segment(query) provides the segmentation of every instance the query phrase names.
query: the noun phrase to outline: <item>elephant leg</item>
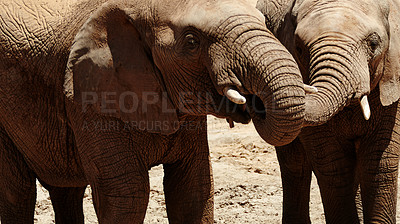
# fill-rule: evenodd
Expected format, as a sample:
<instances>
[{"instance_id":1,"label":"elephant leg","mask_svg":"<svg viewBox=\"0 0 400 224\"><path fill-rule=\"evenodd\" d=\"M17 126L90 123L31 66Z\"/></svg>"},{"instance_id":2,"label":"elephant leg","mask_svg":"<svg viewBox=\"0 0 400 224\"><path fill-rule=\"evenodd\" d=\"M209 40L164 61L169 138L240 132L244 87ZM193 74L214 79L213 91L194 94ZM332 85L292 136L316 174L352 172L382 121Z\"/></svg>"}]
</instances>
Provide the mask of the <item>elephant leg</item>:
<instances>
[{"instance_id":1,"label":"elephant leg","mask_svg":"<svg viewBox=\"0 0 400 224\"><path fill-rule=\"evenodd\" d=\"M359 223L355 198L356 193L355 188L355 183L356 157L353 142L344 140L337 139L336 133L332 132L331 128L325 125L314 128L307 128L303 130L304 135L301 136L301 140L305 149L307 157L311 163L314 172L317 178L325 213L326 223L350 224Z\"/></svg>"},{"instance_id":2,"label":"elephant leg","mask_svg":"<svg viewBox=\"0 0 400 224\"><path fill-rule=\"evenodd\" d=\"M109 149L116 150L121 153L119 158L117 154L111 155L97 155L93 160L83 159L82 162L88 161L86 167L84 167L86 173L90 184L92 188L92 193L95 210L100 223L143 223L149 199L149 181L148 170L142 166L137 158L128 152L132 148L127 148L125 152L123 150L110 147Z\"/></svg>"},{"instance_id":3,"label":"elephant leg","mask_svg":"<svg viewBox=\"0 0 400 224\"><path fill-rule=\"evenodd\" d=\"M30 169L28 167L23 157L17 149L12 141L11 141L2 128L0 128L0 215L2 224L15 223L23 223L25 224L34 223L34 214L36 198L36 178L34 172Z\"/></svg>"},{"instance_id":4,"label":"elephant leg","mask_svg":"<svg viewBox=\"0 0 400 224\"><path fill-rule=\"evenodd\" d=\"M125 150L115 146L102 145L114 153L107 153L92 155L91 160L82 158L82 162L88 164L84 168L93 191L92 192L95 210L100 223L143 223L149 199L149 190L150 192L148 170L136 156L132 155L132 148L127 146Z\"/></svg>"},{"instance_id":5,"label":"elephant leg","mask_svg":"<svg viewBox=\"0 0 400 224\"><path fill-rule=\"evenodd\" d=\"M276 151L280 167L282 180L283 192L283 212L282 223L311 223L309 215L309 208L310 192L312 168L305 155L304 149L298 138L293 141L293 142L286 146L276 147Z\"/></svg>"},{"instance_id":6,"label":"elephant leg","mask_svg":"<svg viewBox=\"0 0 400 224\"><path fill-rule=\"evenodd\" d=\"M368 139L361 145L359 158L361 182L361 193L363 208L364 219L365 223L396 223L397 188L399 153L400 146L398 140L400 136L399 124L396 124L394 130L391 130L393 126L387 126L383 125L372 138ZM383 124L392 124L395 122L399 122L398 120L394 121L394 116L384 117Z\"/></svg>"},{"instance_id":7,"label":"elephant leg","mask_svg":"<svg viewBox=\"0 0 400 224\"><path fill-rule=\"evenodd\" d=\"M206 127L199 132L195 131L189 131L179 136L176 142L179 144L179 147L186 147L180 151L186 152L184 159L178 161L172 164L164 164L164 189L168 218L170 223L214 223L213 216L213 189L212 172L209 155L209 151L207 139Z\"/></svg>"},{"instance_id":8,"label":"elephant leg","mask_svg":"<svg viewBox=\"0 0 400 224\"><path fill-rule=\"evenodd\" d=\"M144 134L140 131L132 132L125 130L116 130L115 127L111 128L99 128L95 122L89 122L85 128L74 128L75 132L77 146L80 156L82 165L87 179L92 188L92 193L95 210L100 224L105 223L143 223L149 199L149 181L148 170L149 166L147 163L148 153L156 148L151 144L154 140L149 133ZM96 122L111 122L106 118L99 117ZM124 124L117 124L122 127ZM110 120L116 122L120 121Z\"/></svg>"},{"instance_id":9,"label":"elephant leg","mask_svg":"<svg viewBox=\"0 0 400 224\"><path fill-rule=\"evenodd\" d=\"M41 182L42 184L49 192L52 204L55 214L55 222L58 224L63 224L74 223L78 224L80 223L84 224L83 203L83 198L86 187L77 187L75 188L71 187L67 188L61 187L53 187Z\"/></svg>"}]
</instances>

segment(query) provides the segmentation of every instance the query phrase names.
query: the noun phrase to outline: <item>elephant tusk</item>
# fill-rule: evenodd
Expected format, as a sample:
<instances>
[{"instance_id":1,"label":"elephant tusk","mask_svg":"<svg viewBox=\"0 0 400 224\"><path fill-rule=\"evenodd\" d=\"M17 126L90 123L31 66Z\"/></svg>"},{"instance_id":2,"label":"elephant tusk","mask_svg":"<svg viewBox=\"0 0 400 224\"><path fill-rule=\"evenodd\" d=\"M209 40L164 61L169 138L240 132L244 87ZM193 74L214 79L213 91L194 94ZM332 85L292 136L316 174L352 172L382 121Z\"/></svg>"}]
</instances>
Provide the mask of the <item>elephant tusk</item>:
<instances>
[{"instance_id":1,"label":"elephant tusk","mask_svg":"<svg viewBox=\"0 0 400 224\"><path fill-rule=\"evenodd\" d=\"M371 113L368 100L367 96L363 96L361 99L360 103L364 117L367 120L369 120Z\"/></svg>"},{"instance_id":2,"label":"elephant tusk","mask_svg":"<svg viewBox=\"0 0 400 224\"><path fill-rule=\"evenodd\" d=\"M316 87L305 84L304 85L304 89L306 93L308 93L313 94L318 93L318 89Z\"/></svg>"},{"instance_id":3,"label":"elephant tusk","mask_svg":"<svg viewBox=\"0 0 400 224\"><path fill-rule=\"evenodd\" d=\"M231 101L234 103L239 104L245 104L246 102L246 98L239 93L239 92L235 90L230 87L225 87L223 91L225 96Z\"/></svg>"}]
</instances>

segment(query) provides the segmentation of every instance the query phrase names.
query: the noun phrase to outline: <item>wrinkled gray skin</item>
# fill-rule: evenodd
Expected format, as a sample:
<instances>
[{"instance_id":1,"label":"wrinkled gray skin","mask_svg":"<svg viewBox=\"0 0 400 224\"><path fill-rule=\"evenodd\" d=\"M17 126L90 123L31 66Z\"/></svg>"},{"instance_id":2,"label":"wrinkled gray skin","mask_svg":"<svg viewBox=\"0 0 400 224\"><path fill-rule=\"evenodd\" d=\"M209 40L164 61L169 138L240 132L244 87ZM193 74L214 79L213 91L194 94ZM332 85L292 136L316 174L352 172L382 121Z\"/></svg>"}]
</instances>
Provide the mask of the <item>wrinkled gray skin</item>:
<instances>
[{"instance_id":1,"label":"wrinkled gray skin","mask_svg":"<svg viewBox=\"0 0 400 224\"><path fill-rule=\"evenodd\" d=\"M309 214L309 200L311 172L315 173L320 188L327 223L359 223L355 201L355 191L360 185L364 219L364 223L396 223L396 204L400 130L399 125L398 99L400 94L399 82L400 68L400 1L396 0L352 0L320 1L314 0L259 0L257 6L266 17L267 26L289 50L298 62L305 83L318 88L319 93L306 95L305 124L312 127L303 128L298 138L292 143L286 146L276 148L281 169L284 194L283 223L310 223ZM364 96L368 96L372 115L369 120L364 119L359 100Z\"/></svg>"},{"instance_id":2,"label":"wrinkled gray skin","mask_svg":"<svg viewBox=\"0 0 400 224\"><path fill-rule=\"evenodd\" d=\"M165 1L101 1L97 0L67 1L2 1L0 3L0 212L1 223L33 223L37 178L49 190L58 223L83 223L82 198L87 183L92 186L95 209L100 223L143 223L149 194L148 169L157 164L164 164L164 186L168 216L170 223L213 223L213 188L206 129L206 113L246 124L252 117L264 139L274 145L286 144L294 139L302 128L304 113L304 93L300 72L292 56L265 27L264 18L254 6L240 0L230 1L169 0ZM224 87L232 87L248 98L247 110L223 98Z\"/></svg>"}]
</instances>

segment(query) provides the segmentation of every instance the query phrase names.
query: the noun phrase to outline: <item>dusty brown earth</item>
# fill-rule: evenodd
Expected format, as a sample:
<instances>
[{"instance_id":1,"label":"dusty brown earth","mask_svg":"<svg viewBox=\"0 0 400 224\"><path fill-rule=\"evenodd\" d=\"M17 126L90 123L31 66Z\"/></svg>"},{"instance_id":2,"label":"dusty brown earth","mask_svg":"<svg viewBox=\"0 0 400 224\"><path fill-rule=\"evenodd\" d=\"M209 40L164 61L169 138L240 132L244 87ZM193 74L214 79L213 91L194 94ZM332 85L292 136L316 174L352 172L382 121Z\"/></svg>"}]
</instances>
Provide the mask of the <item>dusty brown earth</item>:
<instances>
[{"instance_id":1,"label":"dusty brown earth","mask_svg":"<svg viewBox=\"0 0 400 224\"><path fill-rule=\"evenodd\" d=\"M248 125L235 124L234 128L230 129L226 121L210 116L208 118L209 140L215 183L215 223L280 223L281 218L282 188L280 180L280 172L274 148L263 141L257 134L252 124ZM162 185L162 179L163 175L162 166L152 167L150 174L151 187L150 200L145 220L145 224L160 223L168 223L166 213ZM54 215L48 195L44 188L38 185L38 197L35 215L35 223L54 223ZM317 184L313 177L311 194L310 209L311 218L313 223L325 223L321 201ZM84 202L85 216L85 223L97 223L91 200L90 189L86 193Z\"/></svg>"}]
</instances>

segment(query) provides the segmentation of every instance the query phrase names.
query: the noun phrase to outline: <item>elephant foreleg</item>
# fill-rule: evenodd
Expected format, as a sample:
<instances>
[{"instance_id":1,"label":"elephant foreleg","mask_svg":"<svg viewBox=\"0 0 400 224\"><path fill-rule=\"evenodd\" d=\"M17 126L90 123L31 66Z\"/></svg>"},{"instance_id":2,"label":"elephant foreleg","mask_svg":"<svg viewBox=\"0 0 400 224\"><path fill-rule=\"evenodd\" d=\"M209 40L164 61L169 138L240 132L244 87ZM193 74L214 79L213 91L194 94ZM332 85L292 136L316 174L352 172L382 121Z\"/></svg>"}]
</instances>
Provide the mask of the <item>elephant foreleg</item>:
<instances>
[{"instance_id":1,"label":"elephant foreleg","mask_svg":"<svg viewBox=\"0 0 400 224\"><path fill-rule=\"evenodd\" d=\"M209 151L205 129L200 133L186 135L178 140L180 147L185 147L183 151L188 153L188 156L184 156L184 159L178 161L172 164L164 164L164 188L167 211L170 223L214 223L213 216L213 192L212 171L209 156Z\"/></svg>"},{"instance_id":2,"label":"elephant foreleg","mask_svg":"<svg viewBox=\"0 0 400 224\"><path fill-rule=\"evenodd\" d=\"M354 145L352 141L341 140L337 139L336 133L333 133L331 129L327 124L322 126L306 128L303 131L301 138L307 157L311 163L314 172L317 178L325 213L326 223L331 224L335 223L340 224L350 224L359 223L355 199L355 182L356 158L354 150Z\"/></svg>"},{"instance_id":3,"label":"elephant foreleg","mask_svg":"<svg viewBox=\"0 0 400 224\"><path fill-rule=\"evenodd\" d=\"M80 224L78 223L84 224L83 203L83 198L86 187L67 188L55 187L47 185L43 183L42 184L49 192L51 200L55 214L55 222L58 224L64 224L73 223Z\"/></svg>"},{"instance_id":4,"label":"elephant foreleg","mask_svg":"<svg viewBox=\"0 0 400 224\"><path fill-rule=\"evenodd\" d=\"M377 223L381 224L386 223L396 223L397 186L398 166L398 152L398 148L395 149L390 147L389 148L380 154L381 158L377 161L379 152L377 151L363 159L360 170L362 175L361 188L361 193L364 219L365 223Z\"/></svg>"},{"instance_id":5,"label":"elephant foreleg","mask_svg":"<svg viewBox=\"0 0 400 224\"><path fill-rule=\"evenodd\" d=\"M398 168L400 144L398 140L400 137L400 121L393 116L384 116L382 120L382 124L373 137L367 139L362 144L359 151L359 158L361 182L361 194L363 207L364 223L396 223L397 188ZM396 105L392 105L390 109L386 109L387 113L394 110Z\"/></svg>"},{"instance_id":6,"label":"elephant foreleg","mask_svg":"<svg viewBox=\"0 0 400 224\"><path fill-rule=\"evenodd\" d=\"M213 185L212 180L211 167L207 159L204 161L194 161L190 164L182 164L182 163L170 165L164 165L165 175L164 181L165 197L167 208L168 218L171 223L213 223Z\"/></svg>"},{"instance_id":7,"label":"elephant foreleg","mask_svg":"<svg viewBox=\"0 0 400 224\"><path fill-rule=\"evenodd\" d=\"M276 150L281 172L283 191L283 213L282 222L285 223L303 223L301 224L311 223L309 213L310 188L312 171L311 166L306 158L303 147L298 139L297 139L288 145L279 147L276 147Z\"/></svg>"},{"instance_id":8,"label":"elephant foreleg","mask_svg":"<svg viewBox=\"0 0 400 224\"><path fill-rule=\"evenodd\" d=\"M34 213L36 198L36 178L34 173L30 170L25 162L23 157L16 148L12 141L8 137L2 128L0 128L0 215L2 224L17 223L23 223L25 224L34 223Z\"/></svg>"},{"instance_id":9,"label":"elephant foreleg","mask_svg":"<svg viewBox=\"0 0 400 224\"><path fill-rule=\"evenodd\" d=\"M130 133L128 130L102 129L89 122L86 129L79 128L75 128L76 141L85 175L92 188L92 193L95 210L100 223L143 223L149 198L149 182L147 158L147 152L153 149L152 142L153 138L147 138L149 134L144 134L140 131Z\"/></svg>"}]
</instances>

